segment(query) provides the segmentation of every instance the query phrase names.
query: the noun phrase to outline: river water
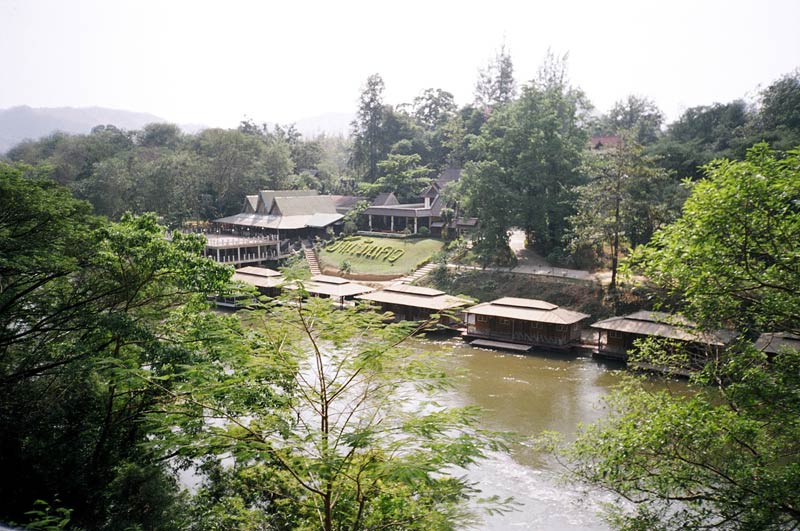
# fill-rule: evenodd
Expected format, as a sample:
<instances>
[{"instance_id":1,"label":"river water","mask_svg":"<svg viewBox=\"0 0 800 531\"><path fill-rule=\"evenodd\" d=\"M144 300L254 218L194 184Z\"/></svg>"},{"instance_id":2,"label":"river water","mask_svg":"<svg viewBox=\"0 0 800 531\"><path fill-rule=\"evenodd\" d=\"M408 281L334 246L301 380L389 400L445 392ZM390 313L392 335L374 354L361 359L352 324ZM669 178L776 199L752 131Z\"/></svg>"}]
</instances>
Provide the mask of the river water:
<instances>
[{"instance_id":1,"label":"river water","mask_svg":"<svg viewBox=\"0 0 800 531\"><path fill-rule=\"evenodd\" d=\"M480 529L495 531L509 529L563 531L610 529L600 517L601 504L612 500L594 493L587 495L579 486L569 485L562 480L563 469L552 457L538 453L523 439L546 430L559 431L568 440L575 437L581 423L589 423L603 417L602 399L625 373L623 364L598 360L586 355L541 351L535 351L522 355L470 347L457 338L443 340L415 339L410 346L425 351L435 351L443 357L446 368L456 374L457 386L447 399L455 406L473 404L484 408L483 427L493 430L513 432L524 437L521 442L513 444L509 453L493 453L484 462L468 471L467 476L477 483L484 496L498 495L503 498L512 496L519 505L515 511L499 515L487 515Z\"/></svg>"}]
</instances>

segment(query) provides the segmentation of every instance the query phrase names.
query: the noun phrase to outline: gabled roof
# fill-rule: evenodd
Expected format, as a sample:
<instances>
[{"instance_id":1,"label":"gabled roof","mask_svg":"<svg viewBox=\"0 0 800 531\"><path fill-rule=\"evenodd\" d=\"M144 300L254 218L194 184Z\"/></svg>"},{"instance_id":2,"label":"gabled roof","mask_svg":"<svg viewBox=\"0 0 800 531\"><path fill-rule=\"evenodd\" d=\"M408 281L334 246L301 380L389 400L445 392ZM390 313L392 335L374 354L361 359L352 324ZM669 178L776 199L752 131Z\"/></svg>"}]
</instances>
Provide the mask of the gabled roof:
<instances>
[{"instance_id":1,"label":"gabled roof","mask_svg":"<svg viewBox=\"0 0 800 531\"><path fill-rule=\"evenodd\" d=\"M315 195L311 196L275 196L273 206L270 212L271 215L291 216L300 215L327 214L338 214L335 203L330 196L324 196Z\"/></svg>"},{"instance_id":2,"label":"gabled roof","mask_svg":"<svg viewBox=\"0 0 800 531\"><path fill-rule=\"evenodd\" d=\"M471 304L471 300L452 296L438 290L401 284L395 284L384 289L356 297L358 299L381 303L420 308L438 311L460 308Z\"/></svg>"},{"instance_id":3,"label":"gabled roof","mask_svg":"<svg viewBox=\"0 0 800 531\"><path fill-rule=\"evenodd\" d=\"M629 315L614 317L594 323L590 327L602 330L607 330L646 336L653 336L690 342L705 343L715 345L724 345L733 339L733 333L726 331L719 331L708 333L699 330L696 324L679 315L674 315L662 312L648 311L640 311Z\"/></svg>"},{"instance_id":4,"label":"gabled roof","mask_svg":"<svg viewBox=\"0 0 800 531\"><path fill-rule=\"evenodd\" d=\"M330 195L333 202L338 213L345 214L354 207L361 201L365 199L364 197L347 195Z\"/></svg>"},{"instance_id":5,"label":"gabled roof","mask_svg":"<svg viewBox=\"0 0 800 531\"><path fill-rule=\"evenodd\" d=\"M460 179L461 174L462 170L459 168L448 168L441 173L440 173L436 180L436 184L442 189L447 183L457 181Z\"/></svg>"},{"instance_id":6,"label":"gabled roof","mask_svg":"<svg viewBox=\"0 0 800 531\"><path fill-rule=\"evenodd\" d=\"M377 195L373 201L371 206L383 206L398 205L399 202L393 192L385 192Z\"/></svg>"},{"instance_id":7,"label":"gabled roof","mask_svg":"<svg viewBox=\"0 0 800 531\"><path fill-rule=\"evenodd\" d=\"M259 199L258 203L257 212L264 215L270 214L273 207L273 202L276 197L306 197L319 195L316 190L261 190L258 195Z\"/></svg>"},{"instance_id":8,"label":"gabled roof","mask_svg":"<svg viewBox=\"0 0 800 531\"><path fill-rule=\"evenodd\" d=\"M243 209L243 213L255 213L258 207L258 203L259 195L246 195L245 201Z\"/></svg>"},{"instance_id":9,"label":"gabled roof","mask_svg":"<svg viewBox=\"0 0 800 531\"><path fill-rule=\"evenodd\" d=\"M767 333L761 334L755 344L756 348L770 354L778 354L781 350L790 349L800 351L800 336L798 335L785 332L778 332L776 333Z\"/></svg>"},{"instance_id":10,"label":"gabled roof","mask_svg":"<svg viewBox=\"0 0 800 531\"><path fill-rule=\"evenodd\" d=\"M439 196L440 192L437 186L433 185L431 185L419 196L424 198L427 197L433 198Z\"/></svg>"},{"instance_id":11,"label":"gabled roof","mask_svg":"<svg viewBox=\"0 0 800 531\"><path fill-rule=\"evenodd\" d=\"M589 315L561 308L555 305L542 300L504 297L497 300L477 305L465 310L466 314L472 314L520 320L567 325L576 323L590 316Z\"/></svg>"}]
</instances>

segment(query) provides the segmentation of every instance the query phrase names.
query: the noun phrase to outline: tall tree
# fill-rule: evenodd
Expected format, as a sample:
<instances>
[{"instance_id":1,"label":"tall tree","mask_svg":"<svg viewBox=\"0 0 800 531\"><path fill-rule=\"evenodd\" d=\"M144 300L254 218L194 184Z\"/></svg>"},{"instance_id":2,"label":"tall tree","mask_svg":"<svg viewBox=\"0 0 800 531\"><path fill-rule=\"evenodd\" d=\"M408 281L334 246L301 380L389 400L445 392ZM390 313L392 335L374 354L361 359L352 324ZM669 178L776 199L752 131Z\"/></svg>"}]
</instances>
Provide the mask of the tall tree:
<instances>
[{"instance_id":1,"label":"tall tree","mask_svg":"<svg viewBox=\"0 0 800 531\"><path fill-rule=\"evenodd\" d=\"M666 171L656 166L653 158L645 155L642 146L625 133L620 144L611 150L598 155L587 164L588 183L577 188L577 213L570 218L573 249L583 245L593 246L601 251L605 243L611 246L611 275L610 289L614 290L616 286L619 257L624 247L646 243L656 230L677 217L680 202L677 183L671 179Z\"/></svg>"},{"instance_id":2,"label":"tall tree","mask_svg":"<svg viewBox=\"0 0 800 531\"><path fill-rule=\"evenodd\" d=\"M72 522L78 527L103 530L132 528L169 529L185 526L177 486L162 452L141 446L150 440L146 414L159 406L164 396L130 376L124 368L143 368L163 376L174 371L208 346L206 341L186 340L169 325L174 311L191 301L197 302L186 313L197 316L205 294L219 289L231 274L226 269L200 257L203 240L177 234L169 241L153 216L127 217L116 225L91 216L88 204L72 199L68 192L50 180L25 178L26 169L0 165L0 195L6 208L0 218L0 382L0 468L0 520L25 522L25 514L38 499L72 510Z\"/></svg>"},{"instance_id":3,"label":"tall tree","mask_svg":"<svg viewBox=\"0 0 800 531\"><path fill-rule=\"evenodd\" d=\"M536 80L524 87L518 100L493 112L473 145L482 159L497 162L501 172L492 171L483 176L481 168L489 170L489 166L478 166L475 179L488 181L482 189L495 188L497 193L509 194L505 201L511 210L501 219L493 220L481 219L498 232L491 241L502 242L502 233L514 226L524 229L530 242L546 253L561 250L567 225L566 218L574 212L572 189L582 181L580 170L582 156L588 137L586 126L589 104L580 90L570 86L566 76L565 59L557 59L550 54L546 59ZM466 188L467 202L477 212L478 206L485 198ZM498 215L493 208L487 215ZM496 182L498 174L503 179Z\"/></svg>"},{"instance_id":4,"label":"tall tree","mask_svg":"<svg viewBox=\"0 0 800 531\"><path fill-rule=\"evenodd\" d=\"M625 100L617 101L608 113L601 121L601 127L609 133L619 134L626 132L639 144L646 145L653 143L659 138L664 118L662 111L649 99L633 95L629 95Z\"/></svg>"},{"instance_id":5,"label":"tall tree","mask_svg":"<svg viewBox=\"0 0 800 531\"><path fill-rule=\"evenodd\" d=\"M769 356L749 342L761 332L785 331L800 334L800 270L797 265L800 237L800 152L793 151L780 158L763 144L750 149L745 162L718 161L706 167L707 177L696 184L679 220L657 233L651 244L637 252L634 263L658 285L685 298L684 313L706 331L732 326L746 334L740 342L730 345L724 353L710 356L705 369L693 377L702 386L687 397L652 391L645 382L635 380L612 397L610 418L583 433L570 453L575 476L635 503L617 505L611 516L616 528L670 530L731 529L788 530L800 527L800 451L800 351L789 348ZM666 363L661 349L643 346L638 359Z\"/></svg>"},{"instance_id":6,"label":"tall tree","mask_svg":"<svg viewBox=\"0 0 800 531\"><path fill-rule=\"evenodd\" d=\"M385 112L383 100L384 82L379 74L372 74L367 80L359 99L359 105L356 117L352 123L353 149L350 162L352 167L360 173L365 181L374 182L378 175L378 163L386 154L382 128L385 116Z\"/></svg>"},{"instance_id":7,"label":"tall tree","mask_svg":"<svg viewBox=\"0 0 800 531\"><path fill-rule=\"evenodd\" d=\"M247 525L278 528L362 531L372 529L452 530L471 520L464 502L475 494L467 481L450 473L447 467L471 465L487 449L501 445L475 428L475 409L445 409L422 399L401 399L440 390L446 381L432 359L399 347L415 328L415 323L383 324L384 316L352 308L333 312L328 301L317 299L303 301L302 294L290 304L271 305L250 315L249 340L252 350L233 365L209 364L191 370L193 378L185 380L185 392L176 392L175 413L187 413L170 417L164 424L165 443L178 445L183 453L217 461L227 455L234 461L228 474L216 473L207 480L200 498L200 514L218 516L202 529L228 527L243 518ZM271 376L277 372L292 375L286 385L277 385ZM196 414L203 414L210 420L198 426Z\"/></svg>"},{"instance_id":8,"label":"tall tree","mask_svg":"<svg viewBox=\"0 0 800 531\"><path fill-rule=\"evenodd\" d=\"M510 103L516 96L517 88L513 72L513 64L510 54L506 48L503 44L493 59L489 61L487 67L479 71L479 78L476 84L474 98L475 105L485 111Z\"/></svg>"}]
</instances>

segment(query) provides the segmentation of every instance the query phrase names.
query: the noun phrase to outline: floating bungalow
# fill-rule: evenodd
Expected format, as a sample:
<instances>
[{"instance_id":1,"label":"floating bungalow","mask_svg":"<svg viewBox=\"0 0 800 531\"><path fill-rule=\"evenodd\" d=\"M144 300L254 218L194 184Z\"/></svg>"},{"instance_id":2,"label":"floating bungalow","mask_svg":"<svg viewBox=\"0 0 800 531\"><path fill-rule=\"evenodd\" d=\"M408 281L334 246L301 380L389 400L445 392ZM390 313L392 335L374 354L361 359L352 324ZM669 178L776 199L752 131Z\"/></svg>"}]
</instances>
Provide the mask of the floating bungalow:
<instances>
[{"instance_id":1,"label":"floating bungalow","mask_svg":"<svg viewBox=\"0 0 800 531\"><path fill-rule=\"evenodd\" d=\"M395 284L381 290L358 296L355 298L375 303L383 312L392 312L396 321L429 321L434 314L439 314L438 324L449 327L459 327L462 323L461 310L473 303L470 300L449 295L441 291L429 288L400 284Z\"/></svg>"},{"instance_id":2,"label":"floating bungalow","mask_svg":"<svg viewBox=\"0 0 800 531\"><path fill-rule=\"evenodd\" d=\"M566 348L576 345L580 342L581 321L589 317L589 315L561 308L556 305L541 300L509 297L505 297L469 308L464 311L466 323L465 338L472 339L470 345L525 351L529 350L534 346Z\"/></svg>"},{"instance_id":3,"label":"floating bungalow","mask_svg":"<svg viewBox=\"0 0 800 531\"><path fill-rule=\"evenodd\" d=\"M322 298L330 298L341 306L347 301L352 301L356 296L375 291L371 287L349 281L345 279L337 277L325 275L315 275L310 280L302 281L302 287L310 296ZM297 283L286 285L286 289L298 290L301 286Z\"/></svg>"},{"instance_id":4,"label":"floating bungalow","mask_svg":"<svg viewBox=\"0 0 800 531\"><path fill-rule=\"evenodd\" d=\"M767 333L761 334L755 344L756 348L766 353L771 358L782 351L789 350L795 350L800 352L800 335L793 334L785 332L779 332L775 333Z\"/></svg>"},{"instance_id":5,"label":"floating bungalow","mask_svg":"<svg viewBox=\"0 0 800 531\"><path fill-rule=\"evenodd\" d=\"M598 331L597 352L600 356L627 361L629 351L634 348L634 340L650 337L656 337L678 341L688 346L693 355L692 365L701 363L709 349L721 349L734 338L734 334L728 331L706 332L700 330L697 325L680 316L651 311L640 311L629 315L614 317L594 323L590 327Z\"/></svg>"},{"instance_id":6,"label":"floating bungalow","mask_svg":"<svg viewBox=\"0 0 800 531\"><path fill-rule=\"evenodd\" d=\"M241 282L249 285L255 287L260 294L271 297L275 297L279 295L285 280L280 272L267 268L247 266L235 271L232 277L232 280ZM238 309L246 307L253 303L253 299L251 295L239 295L234 294L227 296L219 296L214 298L214 302L218 306L225 308Z\"/></svg>"},{"instance_id":7,"label":"floating bungalow","mask_svg":"<svg viewBox=\"0 0 800 531\"><path fill-rule=\"evenodd\" d=\"M286 281L281 273L272 269L252 266L246 266L235 271L232 277L232 280L243 282L255 287L262 295L266 295L271 297L275 297L279 295L281 291L281 287Z\"/></svg>"}]
</instances>

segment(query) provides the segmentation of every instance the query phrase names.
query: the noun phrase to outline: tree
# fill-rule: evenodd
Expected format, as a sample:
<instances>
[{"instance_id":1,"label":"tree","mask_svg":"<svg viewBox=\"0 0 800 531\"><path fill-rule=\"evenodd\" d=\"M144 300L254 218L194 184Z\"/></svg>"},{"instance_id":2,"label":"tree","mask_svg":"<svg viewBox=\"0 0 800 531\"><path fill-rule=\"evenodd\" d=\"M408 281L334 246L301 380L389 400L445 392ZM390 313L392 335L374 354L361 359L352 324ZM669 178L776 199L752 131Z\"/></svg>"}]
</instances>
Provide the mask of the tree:
<instances>
[{"instance_id":1,"label":"tree","mask_svg":"<svg viewBox=\"0 0 800 531\"><path fill-rule=\"evenodd\" d=\"M635 246L647 242L657 229L677 217L677 185L663 169L657 167L653 158L644 155L642 146L625 133L619 146L609 152L598 155L591 161L586 170L590 176L590 182L577 188L577 213L570 218L573 250L586 245L602 249L603 244L611 245L611 266L612 274L609 289L615 291L620 253L625 245Z\"/></svg>"},{"instance_id":2,"label":"tree","mask_svg":"<svg viewBox=\"0 0 800 531\"><path fill-rule=\"evenodd\" d=\"M5 207L0 222L0 386L0 462L0 520L25 523L25 514L39 499L71 512L72 524L89 529L172 529L185 526L183 505L165 453L141 446L151 438L146 414L158 408L164 396L130 376L127 367L145 368L153 374L164 375L178 370L190 357L206 350L212 341L181 335L192 327L171 326L176 311L199 317L206 294L220 289L231 273L224 268L200 257L203 240L177 234L169 241L153 216L125 217L120 224L110 224L91 215L89 204L71 198L68 191L48 179L30 178L31 168L0 165L0 196ZM205 334L217 334L218 327L204 326Z\"/></svg>"},{"instance_id":3,"label":"tree","mask_svg":"<svg viewBox=\"0 0 800 531\"><path fill-rule=\"evenodd\" d=\"M302 301L302 291L291 304L271 305L247 317L249 353L238 360L228 359L225 364L206 364L192 369L193 376L174 389L175 409L163 427L164 444L176 445L184 455L207 459L211 464L228 455L234 461L224 474L215 464L200 494L201 513L216 515L213 521L241 519L280 529L364 530L381 528L435 530L455 529L471 517L463 502L475 493L467 481L453 476L448 467L465 467L498 443L475 429L475 409L447 410L424 398L447 383L431 358L398 347L415 329L414 323L384 325L384 316L351 308L333 312L329 301L317 299ZM290 374L289 381L277 386L273 374Z\"/></svg>"},{"instance_id":4,"label":"tree","mask_svg":"<svg viewBox=\"0 0 800 531\"><path fill-rule=\"evenodd\" d=\"M421 159L418 154L406 155L391 154L377 165L382 175L371 185L363 185L368 194L373 196L383 192L394 192L401 203L411 202L419 197L431 183L431 172L428 167L420 165Z\"/></svg>"},{"instance_id":5,"label":"tree","mask_svg":"<svg viewBox=\"0 0 800 531\"><path fill-rule=\"evenodd\" d=\"M513 64L510 54L503 45L497 54L489 63L486 68L479 71L479 78L476 84L474 101L477 107L484 110L484 112L509 103L515 98L517 89L513 74Z\"/></svg>"},{"instance_id":6,"label":"tree","mask_svg":"<svg viewBox=\"0 0 800 531\"><path fill-rule=\"evenodd\" d=\"M416 120L423 128L429 131L434 130L444 124L448 119L454 115L457 108L452 93L439 89L434 89L430 88L423 91L422 94L414 99L413 108L413 113Z\"/></svg>"},{"instance_id":7,"label":"tree","mask_svg":"<svg viewBox=\"0 0 800 531\"><path fill-rule=\"evenodd\" d=\"M368 78L365 86L360 96L357 115L352 123L353 149L351 157L351 166L362 174L365 181L374 182L378 175L377 163L382 159L385 154L381 129L384 121L384 108L383 99L384 83L380 75L374 74Z\"/></svg>"},{"instance_id":8,"label":"tree","mask_svg":"<svg viewBox=\"0 0 800 531\"><path fill-rule=\"evenodd\" d=\"M494 111L482 129L481 134L472 144L482 160L496 162L497 166L485 165L475 166L475 174L471 182L486 181L478 186L464 186L467 207L481 217L481 224L496 233L486 240L499 243L505 240L505 232L515 226L524 229L530 242L545 253L560 252L567 227L567 219L574 211L573 188L582 182L580 170L582 154L588 139L585 121L588 115L589 104L580 90L569 86L564 62L550 55L546 59L536 80L524 87L518 100ZM478 194L477 190L505 195L501 202L505 204L506 210L491 207L486 209L478 206L490 196Z\"/></svg>"},{"instance_id":9,"label":"tree","mask_svg":"<svg viewBox=\"0 0 800 531\"><path fill-rule=\"evenodd\" d=\"M661 127L664 120L664 115L654 102L645 98L629 95L626 100L617 101L609 112L601 121L601 126L605 132L617 134L624 132L628 132L636 142L642 145L651 144L657 140L661 133Z\"/></svg>"},{"instance_id":10,"label":"tree","mask_svg":"<svg viewBox=\"0 0 800 531\"><path fill-rule=\"evenodd\" d=\"M659 165L673 171L680 177L689 177L696 180L702 176L702 167L715 158L743 158L747 146L754 144L748 136L752 117L745 102L740 99L726 104L715 103L709 106L700 106L687 109L676 121L669 125L666 132L659 141L647 148L650 153L659 157Z\"/></svg>"},{"instance_id":11,"label":"tree","mask_svg":"<svg viewBox=\"0 0 800 531\"><path fill-rule=\"evenodd\" d=\"M612 397L609 419L588 429L568 452L574 476L635 503L617 505L611 516L619 529L733 529L786 530L800 527L800 455L797 442L800 438L800 352L791 348L769 356L749 342L759 333L777 331L800 332L800 273L796 260L800 238L800 150L779 156L762 143L749 151L745 161L718 160L706 167L707 177L695 184L680 219L656 233L652 243L636 252L633 263L666 292L685 297L684 313L706 331L724 326L735 327L745 335L720 355L710 355L706 367L692 378L700 387L687 397L652 391L644 382L635 379ZM649 361L663 352L643 344L639 359Z\"/></svg>"}]
</instances>

